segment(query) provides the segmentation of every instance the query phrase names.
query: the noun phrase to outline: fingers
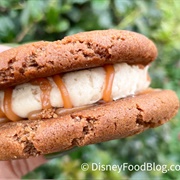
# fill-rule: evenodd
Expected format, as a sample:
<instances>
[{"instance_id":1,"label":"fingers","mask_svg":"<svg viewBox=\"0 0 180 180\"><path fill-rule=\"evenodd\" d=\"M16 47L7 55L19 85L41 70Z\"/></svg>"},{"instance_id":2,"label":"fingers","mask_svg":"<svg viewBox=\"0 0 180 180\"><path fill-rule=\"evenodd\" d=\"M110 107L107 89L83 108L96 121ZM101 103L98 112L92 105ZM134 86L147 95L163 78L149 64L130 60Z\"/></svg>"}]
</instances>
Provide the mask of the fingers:
<instances>
[{"instance_id":1,"label":"fingers","mask_svg":"<svg viewBox=\"0 0 180 180\"><path fill-rule=\"evenodd\" d=\"M11 47L6 46L2 45L0 45L0 52L2 52L11 48Z\"/></svg>"},{"instance_id":2,"label":"fingers","mask_svg":"<svg viewBox=\"0 0 180 180\"><path fill-rule=\"evenodd\" d=\"M32 158L32 157L28 159L15 160L9 161L0 161L0 179L19 179L24 175L33 170L39 166L47 162L47 161L43 156L39 156L39 157ZM2 45L0 45L0 52L2 52L11 48L11 47L6 46Z\"/></svg>"},{"instance_id":3,"label":"fingers","mask_svg":"<svg viewBox=\"0 0 180 180\"><path fill-rule=\"evenodd\" d=\"M8 161L1 161L0 164L0 179L6 179L10 178L15 179L19 179L24 175L33 170L39 166L47 162L47 160L42 156L38 156L40 157L35 157L27 159L16 160Z\"/></svg>"}]
</instances>

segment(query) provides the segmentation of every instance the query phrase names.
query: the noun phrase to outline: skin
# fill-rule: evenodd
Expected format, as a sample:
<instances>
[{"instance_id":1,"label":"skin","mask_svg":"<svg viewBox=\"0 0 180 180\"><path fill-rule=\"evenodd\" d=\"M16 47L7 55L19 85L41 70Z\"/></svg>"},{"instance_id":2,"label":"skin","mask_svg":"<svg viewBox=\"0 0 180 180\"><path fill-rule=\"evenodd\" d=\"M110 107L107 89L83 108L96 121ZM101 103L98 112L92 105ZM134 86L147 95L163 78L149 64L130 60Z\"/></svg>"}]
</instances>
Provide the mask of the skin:
<instances>
[{"instance_id":1,"label":"skin","mask_svg":"<svg viewBox=\"0 0 180 180\"><path fill-rule=\"evenodd\" d=\"M38 157L26 159L17 160L5 161L0 161L0 179L19 179L23 176L30 172L39 166L47 162L43 156L40 156Z\"/></svg>"},{"instance_id":2,"label":"skin","mask_svg":"<svg viewBox=\"0 0 180 180\"><path fill-rule=\"evenodd\" d=\"M29 172L30 172L39 166L47 162L47 160L42 156L40 156L38 157L26 159L17 160L7 161L0 161L0 179L19 179L23 176ZM11 47L5 46L0 45L0 52L4 51L8 49Z\"/></svg>"}]
</instances>

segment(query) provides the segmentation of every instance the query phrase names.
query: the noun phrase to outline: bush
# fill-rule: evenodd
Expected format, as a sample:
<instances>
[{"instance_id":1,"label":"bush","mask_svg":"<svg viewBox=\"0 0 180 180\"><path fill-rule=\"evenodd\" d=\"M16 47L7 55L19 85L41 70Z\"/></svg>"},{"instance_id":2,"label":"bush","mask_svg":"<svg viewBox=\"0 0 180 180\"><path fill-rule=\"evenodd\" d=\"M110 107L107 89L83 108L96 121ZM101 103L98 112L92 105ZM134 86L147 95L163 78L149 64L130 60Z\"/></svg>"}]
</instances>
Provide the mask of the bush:
<instances>
[{"instance_id":1,"label":"bush","mask_svg":"<svg viewBox=\"0 0 180 180\"><path fill-rule=\"evenodd\" d=\"M172 89L176 91L180 98L180 48L179 44L180 40L180 18L179 14L180 10L180 3L176 0L158 0L160 1L152 0L150 1L140 0L133 1L129 0L30 0L26 1L12 0L1 0L0 3L0 42L13 45L34 41L43 40L51 41L61 39L65 36L79 32L98 29L107 29L111 28L132 30L143 34L152 39L156 44L159 51L159 55L157 61L153 63L150 69L150 74L152 78L152 87ZM86 162L89 164L96 162L102 164L116 164L121 165L122 163L137 164L141 165L145 162L154 162L157 164L166 164L168 167L172 164L179 164L180 160L179 154L180 148L179 136L180 122L177 120L180 119L180 112L171 122L153 130L149 130L139 135L120 140L116 140L105 143L80 148L68 154L50 161L33 172L28 174L23 178L38 179L117 179L146 179L150 178L157 179L167 179L180 178L180 174L176 171L170 171L166 173L159 171L121 171L120 173L112 171L82 171L80 167L82 163Z\"/></svg>"}]
</instances>

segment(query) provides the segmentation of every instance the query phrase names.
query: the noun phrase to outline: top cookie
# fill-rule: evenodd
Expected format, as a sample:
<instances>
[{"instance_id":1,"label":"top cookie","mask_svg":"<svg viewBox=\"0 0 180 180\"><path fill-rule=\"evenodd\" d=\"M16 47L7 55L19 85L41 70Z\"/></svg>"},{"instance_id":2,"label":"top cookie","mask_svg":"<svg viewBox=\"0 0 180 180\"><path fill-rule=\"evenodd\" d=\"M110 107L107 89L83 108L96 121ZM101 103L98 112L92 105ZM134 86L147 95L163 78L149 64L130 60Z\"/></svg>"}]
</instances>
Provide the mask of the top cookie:
<instances>
[{"instance_id":1,"label":"top cookie","mask_svg":"<svg viewBox=\"0 0 180 180\"><path fill-rule=\"evenodd\" d=\"M129 64L138 64L147 65L156 58L157 54L157 50L153 42L144 36L140 34L133 32L121 30L101 30L97 31L84 32L69 36L68 36L61 40L50 42L41 41L20 46L16 48L11 49L4 52L0 53L0 89L30 81L31 80L40 77L46 77L65 72L88 68L92 67L101 66L105 64L110 64L122 62L125 62Z\"/></svg>"}]
</instances>

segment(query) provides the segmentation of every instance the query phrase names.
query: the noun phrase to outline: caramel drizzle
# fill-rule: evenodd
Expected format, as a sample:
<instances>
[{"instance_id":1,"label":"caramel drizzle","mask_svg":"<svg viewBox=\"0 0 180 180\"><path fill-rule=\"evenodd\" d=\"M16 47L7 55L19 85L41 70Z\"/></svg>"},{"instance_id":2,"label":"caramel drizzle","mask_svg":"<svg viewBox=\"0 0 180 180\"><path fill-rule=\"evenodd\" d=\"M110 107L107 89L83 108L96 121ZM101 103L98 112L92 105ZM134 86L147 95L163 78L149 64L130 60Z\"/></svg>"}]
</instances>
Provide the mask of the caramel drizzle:
<instances>
[{"instance_id":1,"label":"caramel drizzle","mask_svg":"<svg viewBox=\"0 0 180 180\"><path fill-rule=\"evenodd\" d=\"M0 107L0 118L2 118L6 117L6 116Z\"/></svg>"},{"instance_id":2,"label":"caramel drizzle","mask_svg":"<svg viewBox=\"0 0 180 180\"><path fill-rule=\"evenodd\" d=\"M4 113L7 118L12 121L16 121L21 120L21 118L15 114L12 110L12 98L13 88L8 88L4 90L4 100L3 105L4 109Z\"/></svg>"},{"instance_id":3,"label":"caramel drizzle","mask_svg":"<svg viewBox=\"0 0 180 180\"><path fill-rule=\"evenodd\" d=\"M72 108L73 106L71 101L70 98L68 91L63 81L62 80L61 76L60 75L57 75L53 76L53 79L55 83L59 89L61 93L63 102L64 104L64 108Z\"/></svg>"},{"instance_id":4,"label":"caramel drizzle","mask_svg":"<svg viewBox=\"0 0 180 180\"><path fill-rule=\"evenodd\" d=\"M35 85L39 85L39 86L41 90L41 95L42 109L48 109L52 107L50 101L50 94L52 87L48 79L44 78L39 78L30 82L32 83L30 84Z\"/></svg>"},{"instance_id":5,"label":"caramel drizzle","mask_svg":"<svg viewBox=\"0 0 180 180\"><path fill-rule=\"evenodd\" d=\"M103 93L103 97L102 98L105 102L109 102L112 101L112 96L111 98L112 91L112 87L115 73L113 65L106 65L105 64L104 69L106 72L105 85Z\"/></svg>"},{"instance_id":6,"label":"caramel drizzle","mask_svg":"<svg viewBox=\"0 0 180 180\"><path fill-rule=\"evenodd\" d=\"M48 109L52 107L50 101L50 93L52 89L52 85L51 84L47 78L39 78L30 82L33 85L39 85L39 86L41 90L41 95L42 109ZM22 119L12 111L11 103L12 105L12 95L13 89L11 88L9 88L4 91L4 104L3 102L4 108L4 113L0 108L0 118L7 118L12 121L17 121ZM115 73L113 65L105 65L104 68L105 72L106 70L105 85L102 98L105 102L113 101L111 96L112 92L112 87ZM64 108L73 108L73 106L67 89L60 75L55 75L51 78L53 78L53 80L57 86L61 94L64 106Z\"/></svg>"},{"instance_id":7,"label":"caramel drizzle","mask_svg":"<svg viewBox=\"0 0 180 180\"><path fill-rule=\"evenodd\" d=\"M7 117L6 116L0 107L0 123L5 122L7 121Z\"/></svg>"}]
</instances>

